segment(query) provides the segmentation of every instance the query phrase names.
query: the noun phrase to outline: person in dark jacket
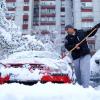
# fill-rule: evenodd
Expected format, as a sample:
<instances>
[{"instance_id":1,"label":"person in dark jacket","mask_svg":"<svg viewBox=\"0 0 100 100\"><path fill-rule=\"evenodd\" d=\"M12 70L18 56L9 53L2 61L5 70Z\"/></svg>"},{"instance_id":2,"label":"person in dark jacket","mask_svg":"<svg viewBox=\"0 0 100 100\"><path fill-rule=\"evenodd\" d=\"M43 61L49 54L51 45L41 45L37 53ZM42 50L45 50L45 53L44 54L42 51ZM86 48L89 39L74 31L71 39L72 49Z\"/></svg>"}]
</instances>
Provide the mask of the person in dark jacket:
<instances>
[{"instance_id":1,"label":"person in dark jacket","mask_svg":"<svg viewBox=\"0 0 100 100\"><path fill-rule=\"evenodd\" d=\"M65 38L65 48L69 51L75 47L76 48L75 50L71 52L71 55L73 59L75 66L75 71L77 80L80 85L83 85L83 87L87 87L89 86L90 74L90 58L91 58L90 54L90 50L88 46L87 40L85 40L80 46L79 44L83 39L95 29L97 29L88 37L91 37L95 35L97 31L100 27L100 23L96 25L93 27L93 28L86 31L82 30L78 30L76 29L72 26L71 25L67 25L65 28L65 30L68 34Z\"/></svg>"}]
</instances>

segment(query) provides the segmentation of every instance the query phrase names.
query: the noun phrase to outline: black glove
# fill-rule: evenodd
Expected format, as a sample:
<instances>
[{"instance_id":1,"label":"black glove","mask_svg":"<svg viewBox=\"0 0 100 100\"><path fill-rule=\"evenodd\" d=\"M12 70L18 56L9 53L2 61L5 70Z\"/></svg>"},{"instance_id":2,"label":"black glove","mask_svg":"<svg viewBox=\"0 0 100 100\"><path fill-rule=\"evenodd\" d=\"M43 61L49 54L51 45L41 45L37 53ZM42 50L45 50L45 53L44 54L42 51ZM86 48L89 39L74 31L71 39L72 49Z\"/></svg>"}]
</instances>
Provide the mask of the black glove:
<instances>
[{"instance_id":1,"label":"black glove","mask_svg":"<svg viewBox=\"0 0 100 100\"><path fill-rule=\"evenodd\" d=\"M100 23L99 23L94 27L96 28L100 28Z\"/></svg>"}]
</instances>

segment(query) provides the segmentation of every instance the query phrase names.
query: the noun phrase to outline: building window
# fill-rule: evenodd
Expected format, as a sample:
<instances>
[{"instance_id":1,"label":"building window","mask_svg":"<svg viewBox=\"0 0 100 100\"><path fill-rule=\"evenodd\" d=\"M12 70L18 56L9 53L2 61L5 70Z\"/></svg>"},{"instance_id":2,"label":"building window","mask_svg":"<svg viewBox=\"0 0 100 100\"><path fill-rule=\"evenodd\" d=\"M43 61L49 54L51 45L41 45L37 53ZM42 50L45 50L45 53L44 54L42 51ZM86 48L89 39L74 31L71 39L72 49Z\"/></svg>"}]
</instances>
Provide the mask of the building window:
<instances>
[{"instance_id":1,"label":"building window","mask_svg":"<svg viewBox=\"0 0 100 100\"><path fill-rule=\"evenodd\" d=\"M9 19L15 20L15 13L6 13L6 18Z\"/></svg>"},{"instance_id":2,"label":"building window","mask_svg":"<svg viewBox=\"0 0 100 100\"><path fill-rule=\"evenodd\" d=\"M93 18L93 13L91 12L86 13L88 12L82 12L82 18L85 18L83 17L88 18Z\"/></svg>"},{"instance_id":3,"label":"building window","mask_svg":"<svg viewBox=\"0 0 100 100\"><path fill-rule=\"evenodd\" d=\"M23 31L24 30L28 29L28 24L23 24L22 27Z\"/></svg>"},{"instance_id":4,"label":"building window","mask_svg":"<svg viewBox=\"0 0 100 100\"><path fill-rule=\"evenodd\" d=\"M63 7L61 7L61 12L65 12L65 8Z\"/></svg>"},{"instance_id":5,"label":"building window","mask_svg":"<svg viewBox=\"0 0 100 100\"><path fill-rule=\"evenodd\" d=\"M47 0L46 2L41 0L41 6L50 6L55 5L55 1L49 1Z\"/></svg>"},{"instance_id":6,"label":"building window","mask_svg":"<svg viewBox=\"0 0 100 100\"><path fill-rule=\"evenodd\" d=\"M6 4L7 8L15 8L16 7L16 3L14 2L7 2Z\"/></svg>"},{"instance_id":7,"label":"building window","mask_svg":"<svg viewBox=\"0 0 100 100\"><path fill-rule=\"evenodd\" d=\"M92 28L94 24L93 22L82 22L82 28L85 29Z\"/></svg>"},{"instance_id":8,"label":"building window","mask_svg":"<svg viewBox=\"0 0 100 100\"><path fill-rule=\"evenodd\" d=\"M29 11L29 6L24 6L23 9L25 11Z\"/></svg>"},{"instance_id":9,"label":"building window","mask_svg":"<svg viewBox=\"0 0 100 100\"><path fill-rule=\"evenodd\" d=\"M81 8L84 8L82 9L87 8L92 8L93 7L93 3L91 2L82 2L81 4Z\"/></svg>"},{"instance_id":10,"label":"building window","mask_svg":"<svg viewBox=\"0 0 100 100\"><path fill-rule=\"evenodd\" d=\"M9 2L16 2L16 0L6 0L7 4Z\"/></svg>"},{"instance_id":11,"label":"building window","mask_svg":"<svg viewBox=\"0 0 100 100\"><path fill-rule=\"evenodd\" d=\"M28 21L23 20L23 24L28 24Z\"/></svg>"},{"instance_id":12,"label":"building window","mask_svg":"<svg viewBox=\"0 0 100 100\"><path fill-rule=\"evenodd\" d=\"M82 18L82 22L93 22L95 20L92 18Z\"/></svg>"},{"instance_id":13,"label":"building window","mask_svg":"<svg viewBox=\"0 0 100 100\"><path fill-rule=\"evenodd\" d=\"M29 0L24 0L24 2L29 2Z\"/></svg>"},{"instance_id":14,"label":"building window","mask_svg":"<svg viewBox=\"0 0 100 100\"><path fill-rule=\"evenodd\" d=\"M61 1L61 7L64 7L65 5L65 1Z\"/></svg>"},{"instance_id":15,"label":"building window","mask_svg":"<svg viewBox=\"0 0 100 100\"><path fill-rule=\"evenodd\" d=\"M65 16L61 16L61 24L64 25L65 25Z\"/></svg>"},{"instance_id":16,"label":"building window","mask_svg":"<svg viewBox=\"0 0 100 100\"><path fill-rule=\"evenodd\" d=\"M92 2L92 0L81 0L81 2Z\"/></svg>"},{"instance_id":17,"label":"building window","mask_svg":"<svg viewBox=\"0 0 100 100\"><path fill-rule=\"evenodd\" d=\"M29 17L28 15L23 15L23 19L24 21L28 21Z\"/></svg>"},{"instance_id":18,"label":"building window","mask_svg":"<svg viewBox=\"0 0 100 100\"><path fill-rule=\"evenodd\" d=\"M24 4L26 5L29 5L29 0L24 0Z\"/></svg>"},{"instance_id":19,"label":"building window","mask_svg":"<svg viewBox=\"0 0 100 100\"><path fill-rule=\"evenodd\" d=\"M81 8L81 12L93 12L93 9L91 8L92 9L88 8L90 9L86 8Z\"/></svg>"}]
</instances>

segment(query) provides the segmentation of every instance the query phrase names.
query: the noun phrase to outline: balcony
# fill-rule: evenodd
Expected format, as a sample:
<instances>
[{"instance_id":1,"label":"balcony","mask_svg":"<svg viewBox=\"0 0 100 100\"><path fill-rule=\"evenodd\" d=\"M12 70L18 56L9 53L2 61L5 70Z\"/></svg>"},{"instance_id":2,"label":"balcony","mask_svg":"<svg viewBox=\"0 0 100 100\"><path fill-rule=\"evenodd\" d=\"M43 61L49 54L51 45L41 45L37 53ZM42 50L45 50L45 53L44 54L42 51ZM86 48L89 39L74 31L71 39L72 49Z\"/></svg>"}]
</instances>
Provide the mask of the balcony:
<instances>
[{"instance_id":1,"label":"balcony","mask_svg":"<svg viewBox=\"0 0 100 100\"><path fill-rule=\"evenodd\" d=\"M40 23L42 25L55 25L55 22L53 21L49 21L47 22L45 21ZM39 22L33 22L33 26L38 26L39 25Z\"/></svg>"},{"instance_id":2,"label":"balcony","mask_svg":"<svg viewBox=\"0 0 100 100\"><path fill-rule=\"evenodd\" d=\"M24 2L29 2L29 0L24 0Z\"/></svg>"},{"instance_id":3,"label":"balcony","mask_svg":"<svg viewBox=\"0 0 100 100\"><path fill-rule=\"evenodd\" d=\"M23 19L28 19L29 16L27 15L23 15Z\"/></svg>"},{"instance_id":4,"label":"balcony","mask_svg":"<svg viewBox=\"0 0 100 100\"><path fill-rule=\"evenodd\" d=\"M28 24L23 24L22 27L22 29L26 30L27 28L28 30Z\"/></svg>"},{"instance_id":5,"label":"balcony","mask_svg":"<svg viewBox=\"0 0 100 100\"><path fill-rule=\"evenodd\" d=\"M93 22L95 20L92 18L86 18L82 19L82 22Z\"/></svg>"},{"instance_id":6,"label":"balcony","mask_svg":"<svg viewBox=\"0 0 100 100\"><path fill-rule=\"evenodd\" d=\"M55 17L57 15L53 14L41 14L41 17Z\"/></svg>"},{"instance_id":7,"label":"balcony","mask_svg":"<svg viewBox=\"0 0 100 100\"><path fill-rule=\"evenodd\" d=\"M29 11L29 6L24 6L23 9L23 11Z\"/></svg>"},{"instance_id":8,"label":"balcony","mask_svg":"<svg viewBox=\"0 0 100 100\"><path fill-rule=\"evenodd\" d=\"M92 2L92 0L81 0L81 2Z\"/></svg>"},{"instance_id":9,"label":"balcony","mask_svg":"<svg viewBox=\"0 0 100 100\"><path fill-rule=\"evenodd\" d=\"M81 8L81 12L93 12L93 9L92 8L88 9L90 8L83 8L85 9Z\"/></svg>"},{"instance_id":10,"label":"balcony","mask_svg":"<svg viewBox=\"0 0 100 100\"><path fill-rule=\"evenodd\" d=\"M54 0L41 0L42 1L56 1ZM38 0L36 0L38 1L40 1Z\"/></svg>"},{"instance_id":11,"label":"balcony","mask_svg":"<svg viewBox=\"0 0 100 100\"><path fill-rule=\"evenodd\" d=\"M6 2L16 2L16 0L6 0Z\"/></svg>"},{"instance_id":12,"label":"balcony","mask_svg":"<svg viewBox=\"0 0 100 100\"><path fill-rule=\"evenodd\" d=\"M16 8L8 8L8 11L16 11Z\"/></svg>"},{"instance_id":13,"label":"balcony","mask_svg":"<svg viewBox=\"0 0 100 100\"><path fill-rule=\"evenodd\" d=\"M41 5L41 9L55 9L55 5Z\"/></svg>"},{"instance_id":14,"label":"balcony","mask_svg":"<svg viewBox=\"0 0 100 100\"><path fill-rule=\"evenodd\" d=\"M52 22L41 22L41 25L55 25L55 22L51 21Z\"/></svg>"}]
</instances>

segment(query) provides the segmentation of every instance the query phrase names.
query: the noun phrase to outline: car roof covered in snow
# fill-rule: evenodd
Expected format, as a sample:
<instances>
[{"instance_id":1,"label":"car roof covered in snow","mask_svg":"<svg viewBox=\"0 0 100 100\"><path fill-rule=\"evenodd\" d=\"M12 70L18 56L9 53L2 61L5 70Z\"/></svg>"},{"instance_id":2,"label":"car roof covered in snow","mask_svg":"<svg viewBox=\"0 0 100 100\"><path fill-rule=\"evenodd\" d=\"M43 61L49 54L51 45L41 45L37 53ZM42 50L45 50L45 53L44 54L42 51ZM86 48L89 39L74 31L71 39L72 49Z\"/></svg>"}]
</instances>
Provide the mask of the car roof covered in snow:
<instances>
[{"instance_id":1,"label":"car roof covered in snow","mask_svg":"<svg viewBox=\"0 0 100 100\"><path fill-rule=\"evenodd\" d=\"M17 52L12 54L7 58L10 59L15 59L28 58L46 58L59 59L60 57L60 55L54 52L53 53L48 51L24 51L20 52Z\"/></svg>"},{"instance_id":2,"label":"car roof covered in snow","mask_svg":"<svg viewBox=\"0 0 100 100\"><path fill-rule=\"evenodd\" d=\"M55 64L60 58L60 56L58 54L47 51L24 51L22 52L17 52L13 54L10 55L7 59L1 60L0 59L0 63L5 64L19 64L17 63L24 64L43 64L49 67L57 68L57 65Z\"/></svg>"}]
</instances>

